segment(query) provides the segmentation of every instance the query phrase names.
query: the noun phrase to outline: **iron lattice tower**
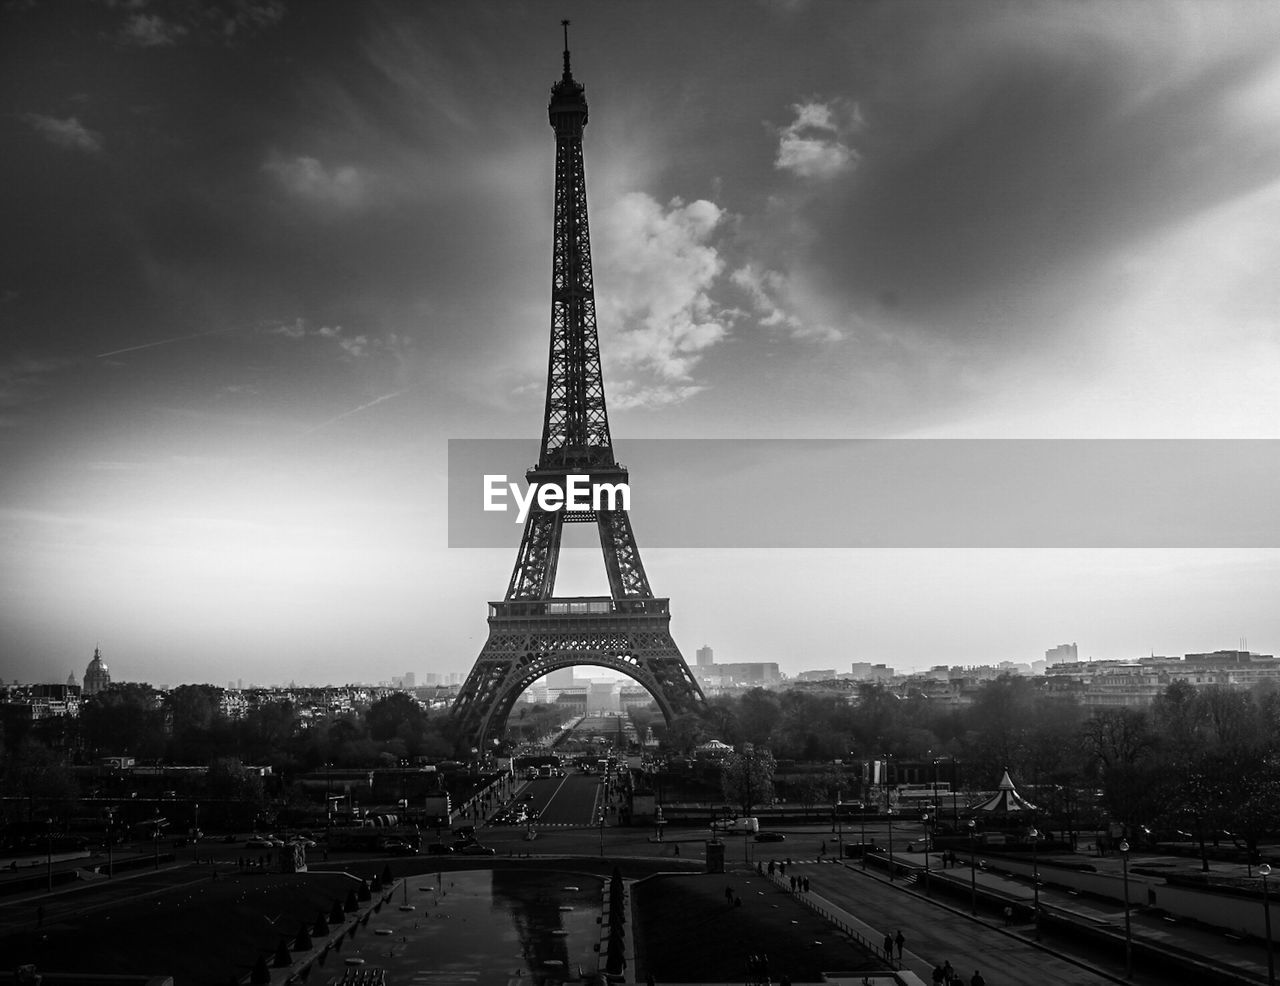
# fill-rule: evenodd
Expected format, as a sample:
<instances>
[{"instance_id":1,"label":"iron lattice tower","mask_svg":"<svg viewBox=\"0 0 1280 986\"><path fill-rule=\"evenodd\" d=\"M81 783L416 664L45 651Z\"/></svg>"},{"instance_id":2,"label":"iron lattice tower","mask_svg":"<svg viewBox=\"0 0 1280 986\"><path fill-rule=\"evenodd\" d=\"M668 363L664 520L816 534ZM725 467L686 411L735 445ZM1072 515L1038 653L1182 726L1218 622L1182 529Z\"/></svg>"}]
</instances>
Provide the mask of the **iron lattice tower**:
<instances>
[{"instance_id":1,"label":"iron lattice tower","mask_svg":"<svg viewBox=\"0 0 1280 986\"><path fill-rule=\"evenodd\" d=\"M503 732L515 700L533 681L559 668L587 664L621 671L650 691L668 722L677 713L701 707L705 698L670 633L669 599L653 597L626 510L544 511L533 502L504 601L489 603L489 637L451 710L461 737L477 748ZM548 114L556 142L550 353L543 431L538 464L526 473L527 482L563 487L569 474L589 476L589 483L628 483L628 471L615 460L607 414L597 329L582 143L588 113L584 87L572 78L566 26L563 77L552 87ZM610 590L609 597L557 597L553 596L563 523L590 522L597 524Z\"/></svg>"}]
</instances>

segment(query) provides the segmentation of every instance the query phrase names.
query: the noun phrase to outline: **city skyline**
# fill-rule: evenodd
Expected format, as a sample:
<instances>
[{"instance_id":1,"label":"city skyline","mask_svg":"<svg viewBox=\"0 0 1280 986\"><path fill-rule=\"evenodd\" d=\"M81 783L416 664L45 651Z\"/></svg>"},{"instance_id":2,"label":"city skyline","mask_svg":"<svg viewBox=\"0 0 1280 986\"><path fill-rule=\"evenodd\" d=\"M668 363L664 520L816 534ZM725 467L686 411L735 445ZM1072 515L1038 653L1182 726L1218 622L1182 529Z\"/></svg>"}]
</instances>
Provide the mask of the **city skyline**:
<instances>
[{"instance_id":1,"label":"city skyline","mask_svg":"<svg viewBox=\"0 0 1280 986\"><path fill-rule=\"evenodd\" d=\"M630 438L1129 438L1276 439L1280 411L1276 218L1280 218L1280 12L1265 4L826 5L805 3L618 6L483 4L461 25L444 8L403 3L317 7L249 2L234 5L10 6L3 12L4 207L10 225L0 286L0 646L9 679L81 669L97 644L136 681L261 679L339 682L404 673L466 673L485 639L485 602L502 596L518 534L502 549L449 549L445 529L448 439L527 437L533 461L545 387L553 163L545 96L560 72L560 16L571 18L574 67L592 109L584 140L606 392L620 460ZM1275 548L651 549L640 506L634 524L656 594L672 598L672 632L687 656L708 641L726 661L777 661L786 673L869 660L905 668L1034 660L1065 639L1097 659L1278 646ZM560 594L604 592L598 558L585 538L561 560ZM759 461L739 463L743 501ZM761 524L787 524L783 510L761 513Z\"/></svg>"}]
</instances>

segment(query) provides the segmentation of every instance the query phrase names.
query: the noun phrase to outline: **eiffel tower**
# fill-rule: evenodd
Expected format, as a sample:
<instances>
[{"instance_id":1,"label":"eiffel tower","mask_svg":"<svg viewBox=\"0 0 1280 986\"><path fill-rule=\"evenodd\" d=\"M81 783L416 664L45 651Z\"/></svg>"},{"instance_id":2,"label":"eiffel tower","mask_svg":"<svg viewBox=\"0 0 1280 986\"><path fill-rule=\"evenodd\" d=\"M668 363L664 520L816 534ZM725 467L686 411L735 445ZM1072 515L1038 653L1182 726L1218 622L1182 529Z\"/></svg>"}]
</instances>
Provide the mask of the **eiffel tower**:
<instances>
[{"instance_id":1,"label":"eiffel tower","mask_svg":"<svg viewBox=\"0 0 1280 986\"><path fill-rule=\"evenodd\" d=\"M626 512L613 504L590 510L543 510L533 501L504 601L489 603L489 637L451 709L459 737L479 750L487 740L500 738L517 697L535 680L559 668L593 664L622 672L647 689L666 718L703 706L705 699L669 631L669 600L653 596ZM569 474L587 476L589 483L628 483L628 471L615 460L606 408L597 331L582 144L588 113L584 87L572 78L565 20L564 76L552 88L548 114L556 142L550 355L541 451L537 465L526 473L527 482L564 488ZM563 523L596 523L611 593L608 597L555 597L554 589Z\"/></svg>"}]
</instances>

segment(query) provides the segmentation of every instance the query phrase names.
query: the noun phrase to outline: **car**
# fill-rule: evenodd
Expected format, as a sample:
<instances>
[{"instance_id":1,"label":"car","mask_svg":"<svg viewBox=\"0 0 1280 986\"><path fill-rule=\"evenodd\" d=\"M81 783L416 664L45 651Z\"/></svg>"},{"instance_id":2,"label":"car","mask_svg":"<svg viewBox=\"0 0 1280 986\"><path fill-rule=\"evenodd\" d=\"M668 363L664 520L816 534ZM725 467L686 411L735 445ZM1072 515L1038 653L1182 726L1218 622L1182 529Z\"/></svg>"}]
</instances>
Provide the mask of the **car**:
<instances>
[{"instance_id":1,"label":"car","mask_svg":"<svg viewBox=\"0 0 1280 986\"><path fill-rule=\"evenodd\" d=\"M491 847L487 847L475 842L471 842L459 848L455 848L455 852L461 855L482 856L492 856L496 855L496 850Z\"/></svg>"},{"instance_id":2,"label":"car","mask_svg":"<svg viewBox=\"0 0 1280 986\"><path fill-rule=\"evenodd\" d=\"M754 841L759 842L780 842L785 841L785 836L783 833L767 831L755 833Z\"/></svg>"},{"instance_id":3,"label":"car","mask_svg":"<svg viewBox=\"0 0 1280 986\"><path fill-rule=\"evenodd\" d=\"M453 853L452 847L446 844L440 843L429 843L426 848L426 853L430 855L443 855Z\"/></svg>"},{"instance_id":4,"label":"car","mask_svg":"<svg viewBox=\"0 0 1280 986\"><path fill-rule=\"evenodd\" d=\"M257 848L270 849L275 847L275 842L271 837L257 836L252 836L245 841L244 848Z\"/></svg>"},{"instance_id":5,"label":"car","mask_svg":"<svg viewBox=\"0 0 1280 986\"><path fill-rule=\"evenodd\" d=\"M417 849L405 842L397 840L389 840L383 845L383 850L389 854L394 855L413 855L417 854Z\"/></svg>"}]
</instances>

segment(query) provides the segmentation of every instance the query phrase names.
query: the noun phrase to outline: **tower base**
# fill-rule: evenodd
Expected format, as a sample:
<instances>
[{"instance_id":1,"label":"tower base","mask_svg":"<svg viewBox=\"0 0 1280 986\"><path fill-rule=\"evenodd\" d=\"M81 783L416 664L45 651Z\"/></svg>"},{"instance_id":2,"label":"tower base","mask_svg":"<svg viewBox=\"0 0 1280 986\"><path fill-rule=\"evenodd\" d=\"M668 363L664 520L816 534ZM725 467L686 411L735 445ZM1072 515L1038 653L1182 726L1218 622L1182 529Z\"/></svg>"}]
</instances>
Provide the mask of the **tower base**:
<instances>
[{"instance_id":1,"label":"tower base","mask_svg":"<svg viewBox=\"0 0 1280 986\"><path fill-rule=\"evenodd\" d=\"M460 737L478 751L505 732L507 720L519 695L538 679L557 669L579 665L594 665L622 672L651 693L668 723L675 715L701 707L705 698L670 633L668 598L614 599L607 597L573 597L490 602L489 637L453 706L452 713L459 725Z\"/></svg>"}]
</instances>

